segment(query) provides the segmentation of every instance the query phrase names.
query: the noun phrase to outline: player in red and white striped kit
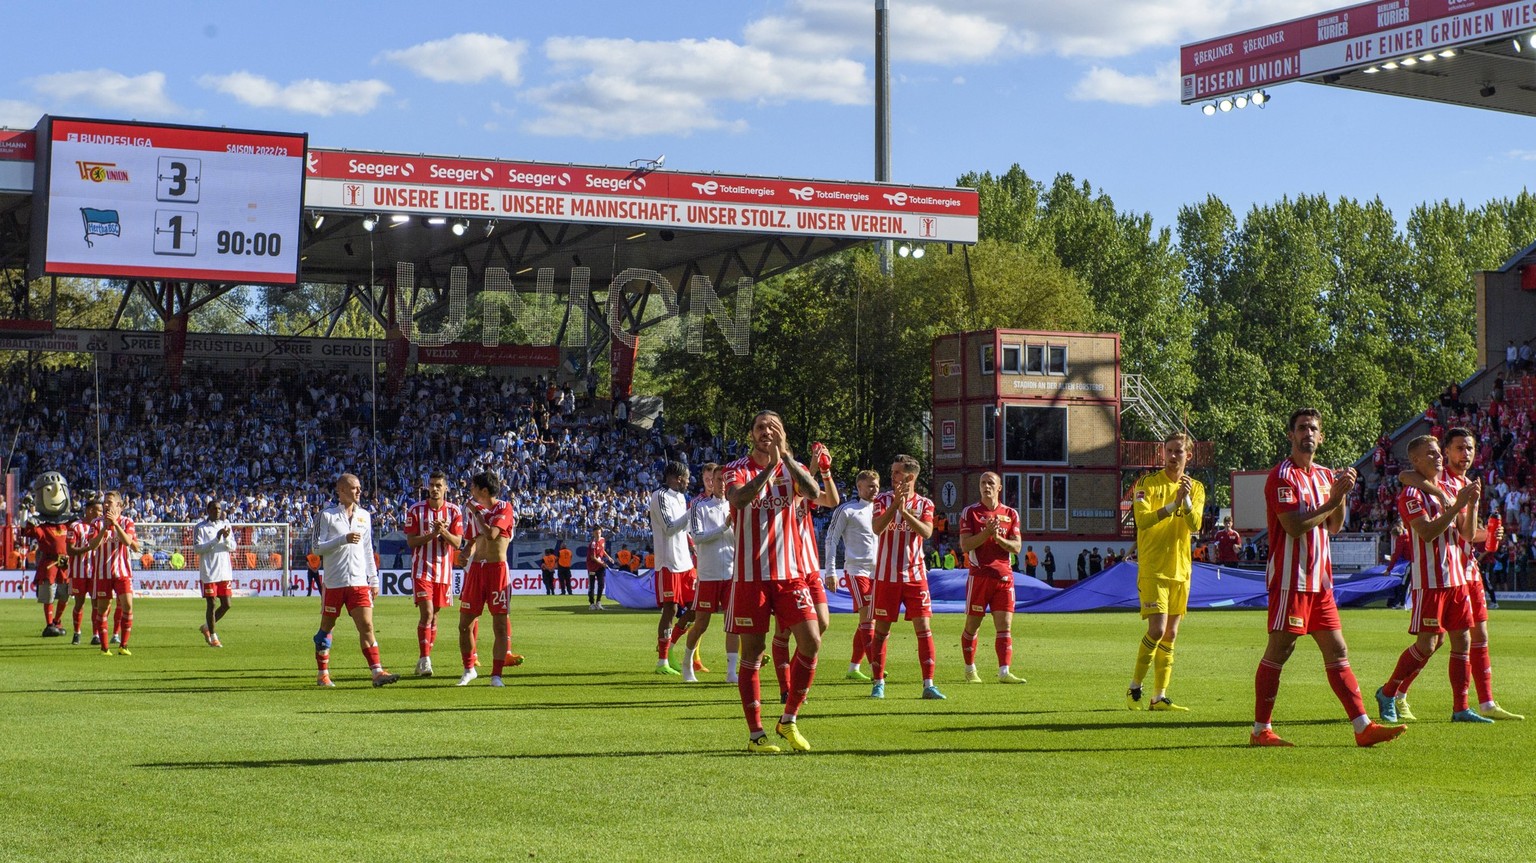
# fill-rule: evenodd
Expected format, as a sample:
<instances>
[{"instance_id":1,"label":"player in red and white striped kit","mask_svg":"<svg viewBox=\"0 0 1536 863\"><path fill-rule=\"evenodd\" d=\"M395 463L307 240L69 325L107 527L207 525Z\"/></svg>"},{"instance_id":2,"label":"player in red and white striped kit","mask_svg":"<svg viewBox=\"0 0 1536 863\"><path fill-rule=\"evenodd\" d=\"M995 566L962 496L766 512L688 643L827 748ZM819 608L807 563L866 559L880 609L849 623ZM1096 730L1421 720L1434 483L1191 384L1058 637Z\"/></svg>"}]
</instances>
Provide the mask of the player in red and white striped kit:
<instances>
[{"instance_id":1,"label":"player in red and white striped kit","mask_svg":"<svg viewBox=\"0 0 1536 863\"><path fill-rule=\"evenodd\" d=\"M761 723L760 670L770 626L788 627L794 636L796 649L790 672L790 690L775 732L794 749L807 752L811 747L798 729L797 716L813 682L820 645L820 632L807 580L818 577L818 569L805 570L806 561L815 559L814 543L808 555L801 546L809 540L799 520L804 501L817 499L822 491L814 478L790 453L782 420L776 412L762 411L753 419L750 454L726 466L724 476L725 496L731 507L736 549L732 590L727 612L727 632L739 635L741 652L737 684L749 730L748 752L777 753L780 747L769 743Z\"/></svg>"},{"instance_id":2,"label":"player in red and white striped kit","mask_svg":"<svg viewBox=\"0 0 1536 863\"><path fill-rule=\"evenodd\" d=\"M891 626L904 606L906 619L914 623L923 686L922 699L945 699L934 683L936 660L933 635L930 627L931 603L922 546L933 534L935 506L931 500L915 493L915 484L920 472L920 462L908 455L899 455L891 467L891 488L874 499L872 527L878 537L873 608L874 632L869 650L873 680L871 698L883 698L887 643Z\"/></svg>"},{"instance_id":3,"label":"player in red and white striped kit","mask_svg":"<svg viewBox=\"0 0 1536 863\"><path fill-rule=\"evenodd\" d=\"M1397 721L1396 699L1407 681L1416 676L1436 650L1442 633L1448 634L1451 650L1449 673L1454 703L1452 722L1492 723L1468 706L1470 631L1473 618L1463 535L1469 540L1475 533L1475 514L1481 491L1480 482L1448 481L1443 477L1444 457L1436 438L1425 434L1410 441L1407 452L1417 475L1432 480L1447 492L1454 486L1457 493L1448 507L1438 497L1413 486L1404 486L1397 497L1399 516L1410 530L1411 548L1409 583L1414 605L1408 632L1416 637L1415 643L1402 653L1389 680L1375 693L1382 721Z\"/></svg>"},{"instance_id":4,"label":"player in red and white striped kit","mask_svg":"<svg viewBox=\"0 0 1536 863\"><path fill-rule=\"evenodd\" d=\"M464 522L461 508L446 500L447 478L443 472L435 471L429 476L426 499L413 504L407 512L403 529L412 552L413 596L420 613L417 629L420 652L415 674L422 677L432 677L431 653L437 634L438 609L448 608L454 558L464 539Z\"/></svg>"},{"instance_id":5,"label":"player in red and white striped kit","mask_svg":"<svg viewBox=\"0 0 1536 863\"><path fill-rule=\"evenodd\" d=\"M1498 704L1493 695L1491 662L1488 644L1488 606L1477 558L1483 544L1491 542L1495 549L1503 540L1503 527L1491 522L1485 526L1474 522L1461 531L1461 550L1466 567L1466 581L1472 604L1472 625L1468 660L1471 678L1476 688L1479 700L1478 714L1492 719L1523 720L1524 716L1506 710ZM1401 482L1438 498L1442 505L1449 506L1462 485L1470 481L1469 473L1476 460L1476 437L1469 429L1458 427L1447 432L1441 443L1445 461L1445 471L1439 484L1428 483L1414 470L1405 471L1398 476ZM1407 691L1418 674L1410 674L1400 684L1393 704L1399 720L1415 720L1407 700ZM1468 507L1473 519L1479 511L1479 507ZM1437 636L1436 647L1444 639Z\"/></svg>"},{"instance_id":6,"label":"player in red and white striped kit","mask_svg":"<svg viewBox=\"0 0 1536 863\"><path fill-rule=\"evenodd\" d=\"M803 500L800 511L800 525L806 536L798 548L802 559L799 567L819 573L821 567L814 522L814 513L817 507L835 508L841 504L841 497L831 474L831 457L826 447L818 442L811 447L822 494L814 500ZM789 647L790 631L782 627L776 631L770 647L780 693L780 703L785 703L788 697L791 657ZM823 636L830 625L830 613L823 578L806 578L806 584L816 611L819 631Z\"/></svg>"},{"instance_id":7,"label":"player in red and white striped kit","mask_svg":"<svg viewBox=\"0 0 1536 863\"><path fill-rule=\"evenodd\" d=\"M1270 724L1283 667L1300 635L1311 634L1323 655L1327 679L1353 725L1358 746L1370 746L1396 738L1406 727L1379 725L1369 720L1349 658L1332 589L1330 535L1342 529L1348 496L1357 481L1353 468L1345 468L1337 473L1314 463L1315 452L1324 440L1319 411L1307 407L1293 412L1286 426L1291 455L1270 471L1265 487L1267 524L1271 541L1266 574L1268 585L1268 643L1255 676L1255 719L1249 742L1254 746L1292 746L1274 732Z\"/></svg>"},{"instance_id":8,"label":"player in red and white striped kit","mask_svg":"<svg viewBox=\"0 0 1536 863\"><path fill-rule=\"evenodd\" d=\"M134 522L123 513L124 505L121 495L115 491L107 491L104 496L103 514L89 548L98 553L92 614L94 630L99 638L102 654L109 654L110 639L106 623L106 611L114 597L118 603L112 631L120 642L119 655L131 655L129 644L133 620L132 573L129 554L141 551Z\"/></svg>"},{"instance_id":9,"label":"player in red and white striped kit","mask_svg":"<svg viewBox=\"0 0 1536 863\"><path fill-rule=\"evenodd\" d=\"M83 518L70 523L67 535L71 588L74 595L72 644L81 644L83 609L87 600L93 598L96 566L99 554L91 551L91 543L95 536L103 508L100 498L92 497L86 505Z\"/></svg>"}]
</instances>

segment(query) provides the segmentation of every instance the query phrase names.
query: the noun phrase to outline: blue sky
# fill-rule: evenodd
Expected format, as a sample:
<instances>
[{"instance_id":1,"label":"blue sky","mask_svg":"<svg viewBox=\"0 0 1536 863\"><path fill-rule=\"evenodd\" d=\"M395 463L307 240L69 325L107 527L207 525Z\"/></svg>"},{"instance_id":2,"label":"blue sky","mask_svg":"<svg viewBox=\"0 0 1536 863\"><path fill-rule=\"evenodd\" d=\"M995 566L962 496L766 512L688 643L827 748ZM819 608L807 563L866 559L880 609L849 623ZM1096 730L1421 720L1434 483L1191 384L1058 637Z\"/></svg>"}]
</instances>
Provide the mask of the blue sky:
<instances>
[{"instance_id":1,"label":"blue sky","mask_svg":"<svg viewBox=\"0 0 1536 863\"><path fill-rule=\"evenodd\" d=\"M746 2L392 3L326 2L66 4L7 0L6 72L0 74L0 126L30 127L41 113L309 132L311 145L607 165L665 154L667 168L859 181L873 177L873 0L753 0ZM1338 4L1290 0L890 0L893 38L893 180L947 186L967 170L1005 170L1016 161L1039 180L1066 172L1106 190L1122 209L1150 212L1158 225L1172 227L1179 207L1214 193L1238 210L1302 192L1384 199L1402 221L1411 206L1427 199L1482 201L1519 192L1536 162L1530 119L1300 84L1279 87L1270 106L1210 117L1177 102L1179 44L1317 12Z\"/></svg>"}]
</instances>

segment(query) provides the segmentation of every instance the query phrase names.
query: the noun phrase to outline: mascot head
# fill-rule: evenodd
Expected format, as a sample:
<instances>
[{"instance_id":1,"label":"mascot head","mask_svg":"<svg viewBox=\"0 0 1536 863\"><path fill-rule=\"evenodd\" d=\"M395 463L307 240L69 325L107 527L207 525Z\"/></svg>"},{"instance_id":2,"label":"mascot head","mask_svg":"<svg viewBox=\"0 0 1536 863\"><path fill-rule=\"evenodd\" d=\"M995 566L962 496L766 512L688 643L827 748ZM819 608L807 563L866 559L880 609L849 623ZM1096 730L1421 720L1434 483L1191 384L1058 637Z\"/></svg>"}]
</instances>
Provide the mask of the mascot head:
<instances>
[{"instance_id":1,"label":"mascot head","mask_svg":"<svg viewBox=\"0 0 1536 863\"><path fill-rule=\"evenodd\" d=\"M70 490L66 480L59 472L49 471L37 476L31 487L31 495L38 514L38 520L44 523L59 523L69 520L72 506Z\"/></svg>"}]
</instances>

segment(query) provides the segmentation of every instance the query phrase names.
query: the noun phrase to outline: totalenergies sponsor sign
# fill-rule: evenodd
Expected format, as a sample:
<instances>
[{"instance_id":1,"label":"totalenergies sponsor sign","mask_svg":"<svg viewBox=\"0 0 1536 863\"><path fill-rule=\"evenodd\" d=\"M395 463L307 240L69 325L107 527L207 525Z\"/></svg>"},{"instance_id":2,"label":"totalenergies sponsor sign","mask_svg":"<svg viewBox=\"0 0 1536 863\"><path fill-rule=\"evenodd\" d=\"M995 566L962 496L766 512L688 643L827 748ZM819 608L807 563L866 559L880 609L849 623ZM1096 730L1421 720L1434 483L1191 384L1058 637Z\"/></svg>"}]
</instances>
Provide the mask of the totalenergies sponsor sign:
<instances>
[{"instance_id":1,"label":"totalenergies sponsor sign","mask_svg":"<svg viewBox=\"0 0 1536 863\"><path fill-rule=\"evenodd\" d=\"M1536 29L1536 0L1505 2L1498 0L1378 0L1181 47L1181 101L1185 104L1330 73L1349 71L1411 56L1415 57Z\"/></svg>"},{"instance_id":2,"label":"totalenergies sponsor sign","mask_svg":"<svg viewBox=\"0 0 1536 863\"><path fill-rule=\"evenodd\" d=\"M972 243L977 239L978 196L975 190L731 176L311 149L306 162L306 206L431 216L613 223L665 228L834 235L860 238Z\"/></svg>"}]
</instances>

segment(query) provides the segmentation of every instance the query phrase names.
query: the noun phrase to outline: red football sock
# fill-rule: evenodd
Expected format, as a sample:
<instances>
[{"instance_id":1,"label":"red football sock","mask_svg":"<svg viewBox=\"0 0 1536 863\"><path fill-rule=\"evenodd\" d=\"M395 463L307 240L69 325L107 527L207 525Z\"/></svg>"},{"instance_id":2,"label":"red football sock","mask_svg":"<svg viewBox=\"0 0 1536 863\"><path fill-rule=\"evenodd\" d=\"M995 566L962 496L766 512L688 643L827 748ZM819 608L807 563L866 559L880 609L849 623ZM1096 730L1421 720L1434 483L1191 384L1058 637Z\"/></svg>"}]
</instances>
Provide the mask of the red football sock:
<instances>
[{"instance_id":1,"label":"red football sock","mask_svg":"<svg viewBox=\"0 0 1536 863\"><path fill-rule=\"evenodd\" d=\"M1346 710L1348 718L1352 720L1356 717L1365 715L1366 711L1356 678L1347 660L1324 666L1330 684L1340 702Z\"/></svg>"},{"instance_id":2,"label":"red football sock","mask_svg":"<svg viewBox=\"0 0 1536 863\"><path fill-rule=\"evenodd\" d=\"M889 634L873 630L871 636L870 645L868 651L872 672L873 679L877 681L884 679L887 645Z\"/></svg>"},{"instance_id":3,"label":"red football sock","mask_svg":"<svg viewBox=\"0 0 1536 863\"><path fill-rule=\"evenodd\" d=\"M917 640L918 656L923 680L931 680L934 676L934 671L936 663L934 639L931 630L918 635Z\"/></svg>"},{"instance_id":4,"label":"red football sock","mask_svg":"<svg viewBox=\"0 0 1536 863\"><path fill-rule=\"evenodd\" d=\"M100 644L101 648L105 651L108 647L109 639L106 622L106 616L104 612L97 612L93 610L92 615L92 626L93 632Z\"/></svg>"},{"instance_id":5,"label":"red football sock","mask_svg":"<svg viewBox=\"0 0 1536 863\"><path fill-rule=\"evenodd\" d=\"M977 635L962 631L960 638L963 661L968 666L974 665L977 643Z\"/></svg>"},{"instance_id":6,"label":"red football sock","mask_svg":"<svg viewBox=\"0 0 1536 863\"><path fill-rule=\"evenodd\" d=\"M429 654L433 647L435 647L435 643L438 633L438 627L434 624L428 627L427 636Z\"/></svg>"},{"instance_id":7,"label":"red football sock","mask_svg":"<svg viewBox=\"0 0 1536 863\"><path fill-rule=\"evenodd\" d=\"M853 639L853 649L851 661L854 665L862 662L868 652L871 634L873 630L873 624L863 623L858 626L854 632Z\"/></svg>"},{"instance_id":8,"label":"red football sock","mask_svg":"<svg viewBox=\"0 0 1536 863\"><path fill-rule=\"evenodd\" d=\"M132 628L133 618L131 614L125 614L122 619L120 633L120 646L124 648L128 646Z\"/></svg>"},{"instance_id":9,"label":"red football sock","mask_svg":"<svg viewBox=\"0 0 1536 863\"><path fill-rule=\"evenodd\" d=\"M994 644L997 657L1000 666L1011 666L1012 662L1013 646L1011 635L1011 630L1001 630L996 635Z\"/></svg>"},{"instance_id":10,"label":"red football sock","mask_svg":"<svg viewBox=\"0 0 1536 863\"><path fill-rule=\"evenodd\" d=\"M817 661L816 657L806 657L797 650L791 667L790 678L789 695L785 704L784 713L790 715L798 714L806 699L814 678Z\"/></svg>"},{"instance_id":11,"label":"red football sock","mask_svg":"<svg viewBox=\"0 0 1536 863\"><path fill-rule=\"evenodd\" d=\"M362 648L362 652L370 669L376 671L381 670L382 666L380 660L379 649L377 645Z\"/></svg>"},{"instance_id":12,"label":"red football sock","mask_svg":"<svg viewBox=\"0 0 1536 863\"><path fill-rule=\"evenodd\" d=\"M771 643L772 659L780 693L788 692L789 688L790 664L789 636L788 631L781 631L774 636Z\"/></svg>"},{"instance_id":13,"label":"red football sock","mask_svg":"<svg viewBox=\"0 0 1536 863\"><path fill-rule=\"evenodd\" d=\"M1406 681L1410 681L1423 669L1429 658L1418 651L1418 644L1413 644L1401 654L1393 672L1386 683L1381 689L1384 696L1395 697L1407 689Z\"/></svg>"},{"instance_id":14,"label":"red football sock","mask_svg":"<svg viewBox=\"0 0 1536 863\"><path fill-rule=\"evenodd\" d=\"M1491 660L1488 644L1484 642L1474 642L1471 646L1470 659L1472 680L1475 686L1480 704L1494 702L1491 681Z\"/></svg>"},{"instance_id":15,"label":"red football sock","mask_svg":"<svg viewBox=\"0 0 1536 863\"><path fill-rule=\"evenodd\" d=\"M1416 679L1422 670L1422 666L1420 669L1416 669L1409 674L1398 686L1396 696L1405 696ZM1385 686L1383 690L1385 693Z\"/></svg>"},{"instance_id":16,"label":"red football sock","mask_svg":"<svg viewBox=\"0 0 1536 863\"><path fill-rule=\"evenodd\" d=\"M674 626L670 633L669 640L671 644L675 644L685 636L688 628L687 625L679 621Z\"/></svg>"},{"instance_id":17,"label":"red football sock","mask_svg":"<svg viewBox=\"0 0 1536 863\"><path fill-rule=\"evenodd\" d=\"M1468 709L1468 694L1471 671L1470 659L1468 654L1460 654L1452 652L1449 658L1449 676L1453 697L1453 712L1460 712Z\"/></svg>"},{"instance_id":18,"label":"red football sock","mask_svg":"<svg viewBox=\"0 0 1536 863\"><path fill-rule=\"evenodd\" d=\"M329 650L317 651L315 656L318 672L327 672L329 665Z\"/></svg>"},{"instance_id":19,"label":"red football sock","mask_svg":"<svg viewBox=\"0 0 1536 863\"><path fill-rule=\"evenodd\" d=\"M669 656L670 640L666 637L659 637L657 644L657 651L658 659L665 661Z\"/></svg>"},{"instance_id":20,"label":"red football sock","mask_svg":"<svg viewBox=\"0 0 1536 863\"><path fill-rule=\"evenodd\" d=\"M738 689L749 731L755 735L763 731L761 714L759 673L761 661L749 662L742 658L738 665Z\"/></svg>"},{"instance_id":21,"label":"red football sock","mask_svg":"<svg viewBox=\"0 0 1536 863\"><path fill-rule=\"evenodd\" d=\"M44 603L43 608L45 616L45 626L53 626L53 621L54 603Z\"/></svg>"},{"instance_id":22,"label":"red football sock","mask_svg":"<svg viewBox=\"0 0 1536 863\"><path fill-rule=\"evenodd\" d=\"M464 669L467 671L474 667L476 658L473 646L468 650L464 650L461 646L461 656Z\"/></svg>"},{"instance_id":23,"label":"red football sock","mask_svg":"<svg viewBox=\"0 0 1536 863\"><path fill-rule=\"evenodd\" d=\"M73 616L73 630L78 633L81 629L83 613L83 606L78 605L74 607Z\"/></svg>"},{"instance_id":24,"label":"red football sock","mask_svg":"<svg viewBox=\"0 0 1536 863\"><path fill-rule=\"evenodd\" d=\"M1261 659L1256 672L1255 683L1255 722L1267 724L1271 721L1274 705L1279 688L1282 666Z\"/></svg>"},{"instance_id":25,"label":"red football sock","mask_svg":"<svg viewBox=\"0 0 1536 863\"><path fill-rule=\"evenodd\" d=\"M419 645L419 657L424 658L430 656L431 650L431 632L430 628L426 626L418 625L417 630Z\"/></svg>"},{"instance_id":26,"label":"red football sock","mask_svg":"<svg viewBox=\"0 0 1536 863\"><path fill-rule=\"evenodd\" d=\"M499 638L493 638L493 648L495 655L493 662L493 675L500 676L507 662L510 651L510 632L508 634Z\"/></svg>"},{"instance_id":27,"label":"red football sock","mask_svg":"<svg viewBox=\"0 0 1536 863\"><path fill-rule=\"evenodd\" d=\"M114 609L113 626L112 632L121 638L121 632L123 616L123 609L120 604Z\"/></svg>"}]
</instances>

